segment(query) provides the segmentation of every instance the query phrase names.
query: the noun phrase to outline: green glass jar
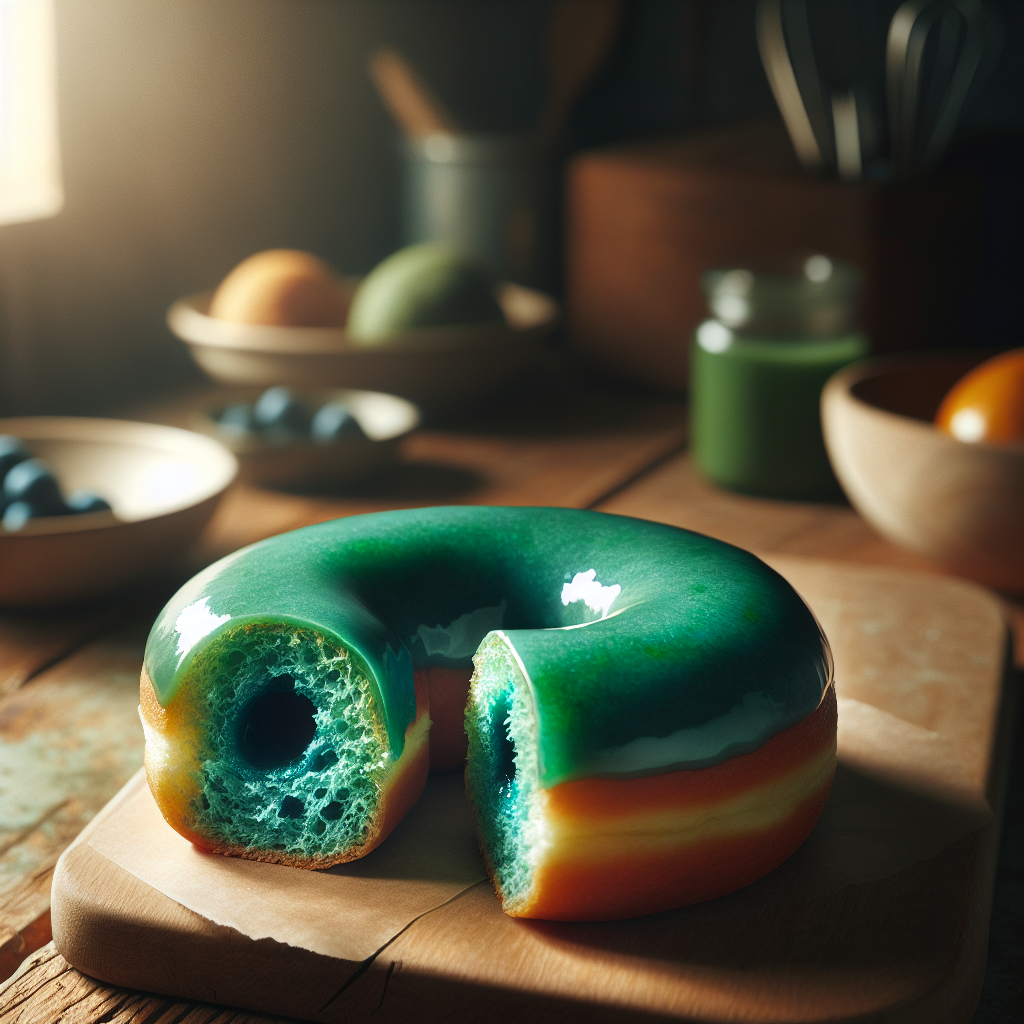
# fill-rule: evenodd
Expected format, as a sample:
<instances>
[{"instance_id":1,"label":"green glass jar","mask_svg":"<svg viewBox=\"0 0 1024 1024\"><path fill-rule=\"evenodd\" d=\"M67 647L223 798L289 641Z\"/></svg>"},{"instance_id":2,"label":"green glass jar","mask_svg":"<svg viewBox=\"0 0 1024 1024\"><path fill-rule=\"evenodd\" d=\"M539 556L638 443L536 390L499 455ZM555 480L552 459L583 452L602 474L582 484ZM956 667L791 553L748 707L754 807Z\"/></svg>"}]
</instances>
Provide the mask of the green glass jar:
<instances>
[{"instance_id":1,"label":"green glass jar","mask_svg":"<svg viewBox=\"0 0 1024 1024\"><path fill-rule=\"evenodd\" d=\"M691 351L690 392L691 451L698 469L711 480L730 489L761 495L799 499L831 498L842 493L829 464L821 432L819 402L823 385L836 370L868 354L867 339L851 325L858 283L857 271L822 256L812 256L792 271L754 272L747 270L711 271L702 281L712 318L698 326Z\"/></svg>"}]
</instances>

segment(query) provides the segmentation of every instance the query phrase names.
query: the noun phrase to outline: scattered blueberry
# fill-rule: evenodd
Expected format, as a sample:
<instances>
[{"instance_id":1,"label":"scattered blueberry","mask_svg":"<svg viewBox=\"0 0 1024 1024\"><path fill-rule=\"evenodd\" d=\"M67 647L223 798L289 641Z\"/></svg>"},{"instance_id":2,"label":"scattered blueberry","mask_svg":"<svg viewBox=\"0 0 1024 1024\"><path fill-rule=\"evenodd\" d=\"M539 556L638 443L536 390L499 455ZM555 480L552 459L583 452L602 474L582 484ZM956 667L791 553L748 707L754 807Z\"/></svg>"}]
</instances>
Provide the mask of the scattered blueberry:
<instances>
[{"instance_id":1,"label":"scattered blueberry","mask_svg":"<svg viewBox=\"0 0 1024 1024\"><path fill-rule=\"evenodd\" d=\"M82 490L77 490L68 497L66 504L71 513L84 513L111 510L111 506L106 500L90 491Z\"/></svg>"},{"instance_id":2,"label":"scattered blueberry","mask_svg":"<svg viewBox=\"0 0 1024 1024\"><path fill-rule=\"evenodd\" d=\"M215 417L221 430L238 435L252 433L307 435L317 441L326 443L338 441L367 439L359 422L344 404L338 401L326 403L311 417L307 407L285 387L276 385L263 392L254 405L236 404L227 407Z\"/></svg>"},{"instance_id":3,"label":"scattered blueberry","mask_svg":"<svg viewBox=\"0 0 1024 1024\"><path fill-rule=\"evenodd\" d=\"M4 479L4 495L8 502L24 502L31 506L33 516L49 516L66 514L67 510L62 497L59 486L49 467L41 459L31 458L20 462L10 469Z\"/></svg>"},{"instance_id":4,"label":"scattered blueberry","mask_svg":"<svg viewBox=\"0 0 1024 1024\"><path fill-rule=\"evenodd\" d=\"M292 394L288 388L281 386L268 388L253 405L253 416L256 426L264 430L285 432L305 435L309 431L310 419L308 411Z\"/></svg>"},{"instance_id":5,"label":"scattered blueberry","mask_svg":"<svg viewBox=\"0 0 1024 1024\"><path fill-rule=\"evenodd\" d=\"M31 453L20 440L12 435L0 435L0 482L2 482L9 470L19 463L31 458Z\"/></svg>"},{"instance_id":6,"label":"scattered blueberry","mask_svg":"<svg viewBox=\"0 0 1024 1024\"><path fill-rule=\"evenodd\" d=\"M228 407L219 415L218 422L222 429L234 433L243 434L256 429L252 405L244 404L237 404Z\"/></svg>"},{"instance_id":7,"label":"scattered blueberry","mask_svg":"<svg viewBox=\"0 0 1024 1024\"><path fill-rule=\"evenodd\" d=\"M19 532L33 516L33 509L29 503L22 501L15 501L8 505L4 511L2 521L3 529L8 532Z\"/></svg>"},{"instance_id":8,"label":"scattered blueberry","mask_svg":"<svg viewBox=\"0 0 1024 1024\"><path fill-rule=\"evenodd\" d=\"M332 441L346 439L367 439L359 423L342 402L330 402L321 407L312 418L311 431L313 438L319 441Z\"/></svg>"},{"instance_id":9,"label":"scattered blueberry","mask_svg":"<svg viewBox=\"0 0 1024 1024\"><path fill-rule=\"evenodd\" d=\"M108 502L91 492L77 490L65 504L58 482L45 462L32 456L28 448L18 439L10 435L0 435L0 511L5 532L17 532L23 529L30 519L45 517L61 516L112 509Z\"/></svg>"}]
</instances>

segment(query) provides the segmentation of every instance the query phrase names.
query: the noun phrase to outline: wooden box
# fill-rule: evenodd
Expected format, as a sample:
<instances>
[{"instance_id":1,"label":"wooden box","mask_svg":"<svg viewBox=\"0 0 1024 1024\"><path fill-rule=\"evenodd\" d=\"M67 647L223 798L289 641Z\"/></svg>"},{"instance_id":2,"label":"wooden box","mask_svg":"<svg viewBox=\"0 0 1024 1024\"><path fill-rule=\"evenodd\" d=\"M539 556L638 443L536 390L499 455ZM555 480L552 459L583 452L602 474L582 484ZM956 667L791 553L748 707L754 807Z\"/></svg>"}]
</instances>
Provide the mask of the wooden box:
<instances>
[{"instance_id":1,"label":"wooden box","mask_svg":"<svg viewBox=\"0 0 1024 1024\"><path fill-rule=\"evenodd\" d=\"M963 162L924 182L884 188L817 177L799 168L781 122L769 120L694 136L643 141L579 155L569 164L567 185L566 302L570 343L611 372L662 390L679 391L686 387L688 343L696 326L707 314L699 278L708 269L759 264L785 254L819 252L853 263L864 272L859 315L876 351L969 344L980 238L981 189L977 173Z\"/></svg>"}]
</instances>

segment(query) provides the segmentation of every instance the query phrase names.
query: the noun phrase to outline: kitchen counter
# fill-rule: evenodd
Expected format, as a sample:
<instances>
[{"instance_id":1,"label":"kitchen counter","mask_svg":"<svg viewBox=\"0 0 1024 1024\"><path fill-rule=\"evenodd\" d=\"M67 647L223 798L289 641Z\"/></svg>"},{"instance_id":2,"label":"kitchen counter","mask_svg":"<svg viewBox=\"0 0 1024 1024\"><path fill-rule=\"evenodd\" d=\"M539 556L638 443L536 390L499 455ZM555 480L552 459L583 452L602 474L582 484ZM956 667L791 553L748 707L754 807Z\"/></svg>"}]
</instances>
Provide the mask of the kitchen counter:
<instances>
[{"instance_id":1,"label":"kitchen counter","mask_svg":"<svg viewBox=\"0 0 1024 1024\"><path fill-rule=\"evenodd\" d=\"M559 505L636 516L694 529L767 555L792 555L941 575L934 567L880 539L848 506L757 499L723 492L699 479L685 452L685 410L672 401L619 393L597 386L548 380L467 427L423 430L404 440L400 463L387 475L341 494L298 495L237 484L229 493L178 577L155 581L146 592L96 607L58 614L0 615L0 758L0 768L17 778L5 791L16 821L0 823L0 979L0 1024L129 1024L255 1024L280 1018L133 992L95 982L68 965L50 943L49 892L54 863L83 827L141 765L143 743L136 712L138 671L148 625L177 583L214 558L260 538L330 518L389 508L442 504ZM1006 832L999 868L988 982L975 1020L983 1024L1006 1019L1019 992L1019 888L1020 722L1010 801L1016 808L1016 833ZM1021 606L1008 606L1020 636Z\"/></svg>"}]
</instances>

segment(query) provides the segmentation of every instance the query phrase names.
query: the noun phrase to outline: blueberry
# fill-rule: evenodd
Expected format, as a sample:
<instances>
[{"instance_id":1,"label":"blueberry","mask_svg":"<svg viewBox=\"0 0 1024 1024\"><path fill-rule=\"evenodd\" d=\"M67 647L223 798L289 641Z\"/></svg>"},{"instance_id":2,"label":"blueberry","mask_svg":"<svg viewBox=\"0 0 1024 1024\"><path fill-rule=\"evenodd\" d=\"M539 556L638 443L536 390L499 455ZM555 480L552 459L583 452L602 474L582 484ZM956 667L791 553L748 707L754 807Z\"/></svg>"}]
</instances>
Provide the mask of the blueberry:
<instances>
[{"instance_id":1,"label":"blueberry","mask_svg":"<svg viewBox=\"0 0 1024 1024\"><path fill-rule=\"evenodd\" d=\"M281 386L268 388L259 398L253 408L253 417L258 428L270 431L304 434L309 430L310 419L308 411L292 394L288 388Z\"/></svg>"},{"instance_id":2,"label":"blueberry","mask_svg":"<svg viewBox=\"0 0 1024 1024\"><path fill-rule=\"evenodd\" d=\"M220 415L217 421L222 430L237 434L242 434L250 432L256 429L253 406L249 404L238 404L227 407Z\"/></svg>"},{"instance_id":3,"label":"blueberry","mask_svg":"<svg viewBox=\"0 0 1024 1024\"><path fill-rule=\"evenodd\" d=\"M26 502L32 507L33 516L48 516L66 514L67 510L61 495L59 486L48 466L41 459L31 458L20 462L11 469L4 478L4 495L8 502Z\"/></svg>"},{"instance_id":4,"label":"blueberry","mask_svg":"<svg viewBox=\"0 0 1024 1024\"><path fill-rule=\"evenodd\" d=\"M32 506L28 502L16 501L8 505L3 514L2 523L4 530L11 533L20 531L33 516Z\"/></svg>"},{"instance_id":5,"label":"blueberry","mask_svg":"<svg viewBox=\"0 0 1024 1024\"><path fill-rule=\"evenodd\" d=\"M19 463L31 458L31 453L20 440L12 435L0 435L0 484L2 482L9 470Z\"/></svg>"},{"instance_id":6,"label":"blueberry","mask_svg":"<svg viewBox=\"0 0 1024 1024\"><path fill-rule=\"evenodd\" d=\"M70 495L67 500L67 509L73 513L83 513L112 510L110 504L103 498L87 490L77 490Z\"/></svg>"},{"instance_id":7,"label":"blueberry","mask_svg":"<svg viewBox=\"0 0 1024 1024\"><path fill-rule=\"evenodd\" d=\"M331 441L347 439L358 440L365 440L366 436L358 422L342 402L331 402L321 407L312 418L311 435L318 441Z\"/></svg>"}]
</instances>

